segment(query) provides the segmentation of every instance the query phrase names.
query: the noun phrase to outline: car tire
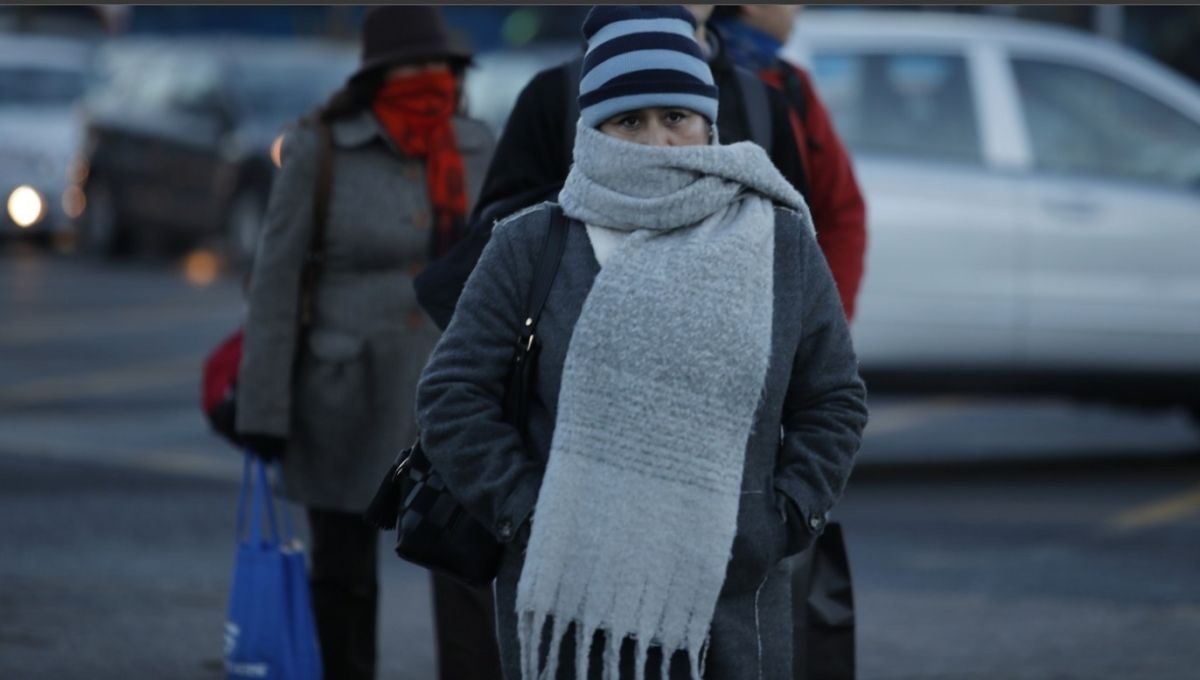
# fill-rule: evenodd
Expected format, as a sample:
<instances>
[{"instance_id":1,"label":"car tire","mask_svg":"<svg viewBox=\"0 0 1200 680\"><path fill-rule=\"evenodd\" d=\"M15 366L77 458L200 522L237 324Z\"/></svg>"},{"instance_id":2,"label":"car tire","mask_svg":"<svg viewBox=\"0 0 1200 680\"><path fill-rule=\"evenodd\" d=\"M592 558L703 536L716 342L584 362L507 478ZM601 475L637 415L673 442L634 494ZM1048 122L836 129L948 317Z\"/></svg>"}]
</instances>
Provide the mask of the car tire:
<instances>
[{"instance_id":1,"label":"car tire","mask_svg":"<svg viewBox=\"0 0 1200 680\"><path fill-rule=\"evenodd\" d=\"M230 254L238 262L247 263L252 260L257 247L265 216L265 200L261 192L253 189L242 189L234 196L226 213L225 236Z\"/></svg>"},{"instance_id":2,"label":"car tire","mask_svg":"<svg viewBox=\"0 0 1200 680\"><path fill-rule=\"evenodd\" d=\"M109 183L102 178L97 177L88 182L85 191L86 206L80 223L79 236L79 246L83 252L93 257L110 258L124 253L128 248L128 237L121 226L114 193Z\"/></svg>"}]
</instances>

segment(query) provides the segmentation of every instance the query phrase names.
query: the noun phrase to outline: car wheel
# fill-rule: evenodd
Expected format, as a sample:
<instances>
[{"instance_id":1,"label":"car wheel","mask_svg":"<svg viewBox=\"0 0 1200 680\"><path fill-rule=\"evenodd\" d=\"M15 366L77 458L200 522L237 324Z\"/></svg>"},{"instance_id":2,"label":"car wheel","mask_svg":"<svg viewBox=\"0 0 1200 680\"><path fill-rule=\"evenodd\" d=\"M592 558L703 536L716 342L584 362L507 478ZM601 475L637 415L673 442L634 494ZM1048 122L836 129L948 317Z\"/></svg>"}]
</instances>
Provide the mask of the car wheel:
<instances>
[{"instance_id":1,"label":"car wheel","mask_svg":"<svg viewBox=\"0 0 1200 680\"><path fill-rule=\"evenodd\" d=\"M254 255L264 220L265 204L260 192L248 189L239 191L231 202L227 213L226 236L232 256L241 262L249 262Z\"/></svg>"},{"instance_id":2,"label":"car wheel","mask_svg":"<svg viewBox=\"0 0 1200 680\"><path fill-rule=\"evenodd\" d=\"M80 246L85 253L93 256L107 258L120 254L127 246L125 235L120 226L114 194L108 182L100 178L95 178L88 182L85 195L86 201L79 236Z\"/></svg>"}]
</instances>

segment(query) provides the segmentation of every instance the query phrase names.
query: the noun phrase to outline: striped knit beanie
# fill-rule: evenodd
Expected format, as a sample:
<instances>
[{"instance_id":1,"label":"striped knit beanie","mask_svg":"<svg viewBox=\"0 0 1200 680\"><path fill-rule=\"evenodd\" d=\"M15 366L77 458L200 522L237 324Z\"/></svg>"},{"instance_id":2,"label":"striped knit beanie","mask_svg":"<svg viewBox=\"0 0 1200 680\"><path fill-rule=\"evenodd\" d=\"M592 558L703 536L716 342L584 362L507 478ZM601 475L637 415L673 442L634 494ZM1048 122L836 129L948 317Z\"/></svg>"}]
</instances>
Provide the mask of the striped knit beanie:
<instances>
[{"instance_id":1,"label":"striped knit beanie","mask_svg":"<svg viewBox=\"0 0 1200 680\"><path fill-rule=\"evenodd\" d=\"M584 22L583 32L588 44L582 67L579 88L580 122L594 129L614 115L647 107L681 107L697 112L712 122L717 120L718 96L712 73L695 38L695 18L681 5L644 6L613 5L593 7Z\"/></svg>"}]
</instances>

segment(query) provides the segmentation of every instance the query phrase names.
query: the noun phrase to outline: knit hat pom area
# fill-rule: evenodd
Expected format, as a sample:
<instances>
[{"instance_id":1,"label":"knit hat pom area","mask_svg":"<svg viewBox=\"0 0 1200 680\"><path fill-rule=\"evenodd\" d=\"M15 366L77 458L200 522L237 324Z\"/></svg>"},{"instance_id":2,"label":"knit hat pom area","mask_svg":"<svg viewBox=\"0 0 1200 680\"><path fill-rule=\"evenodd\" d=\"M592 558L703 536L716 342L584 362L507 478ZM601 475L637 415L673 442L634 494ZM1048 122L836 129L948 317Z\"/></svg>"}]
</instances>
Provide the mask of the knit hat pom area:
<instances>
[{"instance_id":1,"label":"knit hat pom area","mask_svg":"<svg viewBox=\"0 0 1200 680\"><path fill-rule=\"evenodd\" d=\"M642 6L632 5L594 6L583 23L583 33L588 45L583 64L579 86L580 119L586 126L595 128L616 114L649 107L679 107L695 111L714 123L717 119L718 95L712 73L695 38L696 20L682 5Z\"/></svg>"}]
</instances>

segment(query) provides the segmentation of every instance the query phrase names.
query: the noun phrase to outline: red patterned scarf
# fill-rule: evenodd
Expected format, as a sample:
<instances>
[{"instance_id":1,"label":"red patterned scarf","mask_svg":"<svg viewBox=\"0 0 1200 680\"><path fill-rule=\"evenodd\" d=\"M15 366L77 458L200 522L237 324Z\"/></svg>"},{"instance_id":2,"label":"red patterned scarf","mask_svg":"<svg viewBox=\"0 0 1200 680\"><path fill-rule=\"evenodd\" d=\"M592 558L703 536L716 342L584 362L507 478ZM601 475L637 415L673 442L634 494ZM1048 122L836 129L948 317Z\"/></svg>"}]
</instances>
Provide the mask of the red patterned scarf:
<instances>
[{"instance_id":1,"label":"red patterned scarf","mask_svg":"<svg viewBox=\"0 0 1200 680\"><path fill-rule=\"evenodd\" d=\"M387 80L377 94L372 107L375 114L403 153L426 159L427 188L433 209L435 230L432 241L432 252L435 257L442 255L460 239L464 229L467 206L465 166L457 145L452 119L457 103L457 82L449 71L423 73Z\"/></svg>"}]
</instances>

